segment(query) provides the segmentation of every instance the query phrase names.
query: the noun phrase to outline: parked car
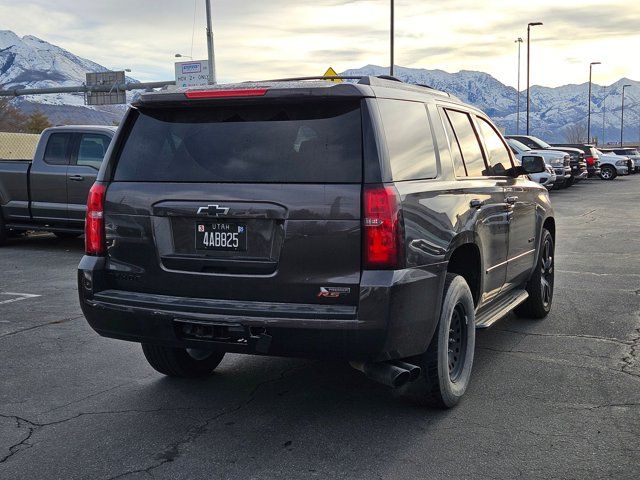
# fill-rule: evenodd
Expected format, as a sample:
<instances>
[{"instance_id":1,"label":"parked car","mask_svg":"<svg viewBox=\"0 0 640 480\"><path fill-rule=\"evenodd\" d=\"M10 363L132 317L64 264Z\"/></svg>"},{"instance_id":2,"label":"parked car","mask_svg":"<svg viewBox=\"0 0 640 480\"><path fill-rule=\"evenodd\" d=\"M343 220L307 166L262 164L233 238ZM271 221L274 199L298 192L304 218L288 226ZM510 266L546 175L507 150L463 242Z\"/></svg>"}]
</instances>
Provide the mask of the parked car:
<instances>
[{"instance_id":1,"label":"parked car","mask_svg":"<svg viewBox=\"0 0 640 480\"><path fill-rule=\"evenodd\" d=\"M596 149L599 156L601 172L600 177L605 180L610 180L614 179L619 175L628 175L630 171L630 166L633 166L633 161L626 157L610 153L608 154Z\"/></svg>"},{"instance_id":2,"label":"parked car","mask_svg":"<svg viewBox=\"0 0 640 480\"><path fill-rule=\"evenodd\" d=\"M546 171L540 174L530 175L531 179L543 185L549 189L555 186L557 188L563 188L567 186L571 177L571 169L569 165L569 156L567 153L553 150L533 150L515 139L506 138L507 143L516 157L519 161L524 155L540 155L544 160L547 166Z\"/></svg>"},{"instance_id":3,"label":"parked car","mask_svg":"<svg viewBox=\"0 0 640 480\"><path fill-rule=\"evenodd\" d=\"M534 149L538 149L559 150L568 153L570 156L570 165L572 173L572 180L568 183L571 184L576 183L588 177L589 173L584 157L584 153L579 149L567 147L560 148L554 147L540 139L536 137L527 135L510 135L506 138L512 138L519 141L528 147ZM594 175L599 173L598 169L594 170Z\"/></svg>"},{"instance_id":4,"label":"parked car","mask_svg":"<svg viewBox=\"0 0 640 480\"><path fill-rule=\"evenodd\" d=\"M230 85L142 94L129 110L115 141L119 148L110 150L89 196L86 229L86 253L78 268L79 302L90 325L101 335L140 343L147 360L159 372L169 376L194 377L210 375L227 353L343 358L374 380L447 408L456 404L468 386L473 362L476 328L489 326L512 310L522 317L545 318L553 300L555 222L547 190L526 177L545 170L541 156L525 156L518 167L502 136L484 113L447 94L432 89L374 77L364 77L357 83L285 81Z\"/></svg>"},{"instance_id":5,"label":"parked car","mask_svg":"<svg viewBox=\"0 0 640 480\"><path fill-rule=\"evenodd\" d=\"M614 154L625 156L629 158L633 161L633 170L629 173L636 173L640 172L640 151L635 148L629 147L627 148L601 148L600 150L605 153L616 153Z\"/></svg>"},{"instance_id":6,"label":"parked car","mask_svg":"<svg viewBox=\"0 0 640 480\"><path fill-rule=\"evenodd\" d=\"M115 133L115 127L89 126L66 126L46 129L41 135L33 161L0 161L0 245L4 242L10 233L21 232L32 230L52 232L59 237L76 237L83 233L88 192L94 182L105 154Z\"/></svg>"},{"instance_id":7,"label":"parked car","mask_svg":"<svg viewBox=\"0 0 640 480\"><path fill-rule=\"evenodd\" d=\"M556 148L574 148L580 150L584 153L584 159L586 163L589 177L593 177L600 174L600 164L599 155L595 146L588 144L572 143L574 144L551 144Z\"/></svg>"}]
</instances>

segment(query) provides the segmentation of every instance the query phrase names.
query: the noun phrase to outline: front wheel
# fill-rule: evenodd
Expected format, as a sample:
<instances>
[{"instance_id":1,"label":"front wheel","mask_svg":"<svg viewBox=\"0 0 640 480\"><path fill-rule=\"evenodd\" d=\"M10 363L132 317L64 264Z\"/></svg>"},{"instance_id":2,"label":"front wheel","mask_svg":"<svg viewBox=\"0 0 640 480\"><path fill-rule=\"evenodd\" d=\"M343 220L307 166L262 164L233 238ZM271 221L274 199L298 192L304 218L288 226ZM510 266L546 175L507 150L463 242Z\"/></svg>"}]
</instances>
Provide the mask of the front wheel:
<instances>
[{"instance_id":1,"label":"front wheel","mask_svg":"<svg viewBox=\"0 0 640 480\"><path fill-rule=\"evenodd\" d=\"M526 318L541 319L547 316L551 309L554 289L554 240L551 234L547 229L542 229L541 245L538 262L527 286L527 291L529 294L529 298L514 310L517 316Z\"/></svg>"},{"instance_id":2,"label":"front wheel","mask_svg":"<svg viewBox=\"0 0 640 480\"><path fill-rule=\"evenodd\" d=\"M601 169L600 177L604 180L611 180L615 179L617 175L617 171L613 167L609 166L602 166Z\"/></svg>"},{"instance_id":3,"label":"front wheel","mask_svg":"<svg viewBox=\"0 0 640 480\"><path fill-rule=\"evenodd\" d=\"M143 353L149 364L158 372L171 377L190 378L209 377L222 360L224 356L224 352L215 352L207 350L196 349L176 348L162 346L149 344L142 344Z\"/></svg>"},{"instance_id":4,"label":"front wheel","mask_svg":"<svg viewBox=\"0 0 640 480\"><path fill-rule=\"evenodd\" d=\"M448 273L446 278L440 318L434 335L426 352L416 360L421 367L421 374L419 378L407 386L407 394L432 406L443 408L451 408L457 404L469 385L475 349L475 308L473 298L468 285L462 276Z\"/></svg>"}]
</instances>

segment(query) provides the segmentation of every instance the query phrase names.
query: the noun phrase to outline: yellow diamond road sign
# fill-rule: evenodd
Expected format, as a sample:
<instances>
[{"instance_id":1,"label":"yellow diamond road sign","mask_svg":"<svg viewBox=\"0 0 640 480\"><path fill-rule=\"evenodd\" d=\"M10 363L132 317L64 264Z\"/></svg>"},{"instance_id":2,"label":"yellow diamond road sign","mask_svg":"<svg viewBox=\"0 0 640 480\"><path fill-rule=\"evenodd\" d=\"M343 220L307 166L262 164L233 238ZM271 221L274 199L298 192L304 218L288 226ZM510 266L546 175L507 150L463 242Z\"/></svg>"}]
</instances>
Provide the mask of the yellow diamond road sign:
<instances>
[{"instance_id":1,"label":"yellow diamond road sign","mask_svg":"<svg viewBox=\"0 0 640 480\"><path fill-rule=\"evenodd\" d=\"M337 77L338 75L336 71L331 67L330 66L326 72L325 72L323 76L326 77ZM342 82L342 79L339 79L338 78L329 80L327 81L336 82Z\"/></svg>"}]
</instances>

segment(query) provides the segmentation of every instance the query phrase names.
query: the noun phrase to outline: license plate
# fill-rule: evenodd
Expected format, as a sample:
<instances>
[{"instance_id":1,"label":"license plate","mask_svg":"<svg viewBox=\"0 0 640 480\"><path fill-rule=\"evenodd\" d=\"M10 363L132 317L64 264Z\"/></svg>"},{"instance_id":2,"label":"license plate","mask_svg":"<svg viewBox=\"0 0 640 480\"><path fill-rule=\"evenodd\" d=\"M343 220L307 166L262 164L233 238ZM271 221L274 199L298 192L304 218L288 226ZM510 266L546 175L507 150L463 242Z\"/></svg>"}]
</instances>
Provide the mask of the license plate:
<instances>
[{"instance_id":1,"label":"license plate","mask_svg":"<svg viewBox=\"0 0 640 480\"><path fill-rule=\"evenodd\" d=\"M195 239L196 245L196 250L233 251L246 251L247 247L247 225L227 222L198 222L195 229L196 235Z\"/></svg>"}]
</instances>

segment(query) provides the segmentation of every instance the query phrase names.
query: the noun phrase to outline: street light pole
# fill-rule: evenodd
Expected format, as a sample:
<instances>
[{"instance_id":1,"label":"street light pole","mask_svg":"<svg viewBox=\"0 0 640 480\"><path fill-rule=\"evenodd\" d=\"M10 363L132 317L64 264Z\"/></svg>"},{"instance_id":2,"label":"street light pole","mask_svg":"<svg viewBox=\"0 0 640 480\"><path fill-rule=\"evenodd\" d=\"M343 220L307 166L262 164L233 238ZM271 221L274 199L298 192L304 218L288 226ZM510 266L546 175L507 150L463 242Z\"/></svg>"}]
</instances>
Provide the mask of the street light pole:
<instances>
[{"instance_id":1,"label":"street light pole","mask_svg":"<svg viewBox=\"0 0 640 480\"><path fill-rule=\"evenodd\" d=\"M602 131L602 145L606 145L605 138L605 129L606 109L606 86L603 86L603 100Z\"/></svg>"},{"instance_id":2,"label":"street light pole","mask_svg":"<svg viewBox=\"0 0 640 480\"><path fill-rule=\"evenodd\" d=\"M544 24L541 22L530 22L527 26L527 103L526 126L526 134L529 135L530 131L530 68L530 31L532 26L538 26Z\"/></svg>"},{"instance_id":3,"label":"street light pole","mask_svg":"<svg viewBox=\"0 0 640 480\"><path fill-rule=\"evenodd\" d=\"M394 22L394 0L391 0L390 3L390 76L394 76L394 29L395 31Z\"/></svg>"},{"instance_id":4,"label":"street light pole","mask_svg":"<svg viewBox=\"0 0 640 480\"><path fill-rule=\"evenodd\" d=\"M516 130L516 134L519 135L520 131L519 132L520 120L520 80L521 74L520 76L521 64L521 46L524 40L519 36L518 39L514 42L518 44L518 56L517 79L517 113Z\"/></svg>"},{"instance_id":5,"label":"street light pole","mask_svg":"<svg viewBox=\"0 0 640 480\"><path fill-rule=\"evenodd\" d=\"M625 89L631 86L630 84L624 84L622 88L622 99L621 120L621 124L620 143L620 147L623 147L623 139L624 119L624 115L625 93Z\"/></svg>"},{"instance_id":6,"label":"street light pole","mask_svg":"<svg viewBox=\"0 0 640 480\"><path fill-rule=\"evenodd\" d=\"M590 129L591 125L591 105L592 83L592 69L593 65L598 65L602 62L591 62L589 68L589 82L588 105L588 118L587 139L587 143L591 143Z\"/></svg>"},{"instance_id":7,"label":"street light pole","mask_svg":"<svg viewBox=\"0 0 640 480\"><path fill-rule=\"evenodd\" d=\"M207 33L208 60L209 66L209 84L216 84L216 68L215 64L214 43L212 26L211 11L211 4L210 0L206 0Z\"/></svg>"}]
</instances>

